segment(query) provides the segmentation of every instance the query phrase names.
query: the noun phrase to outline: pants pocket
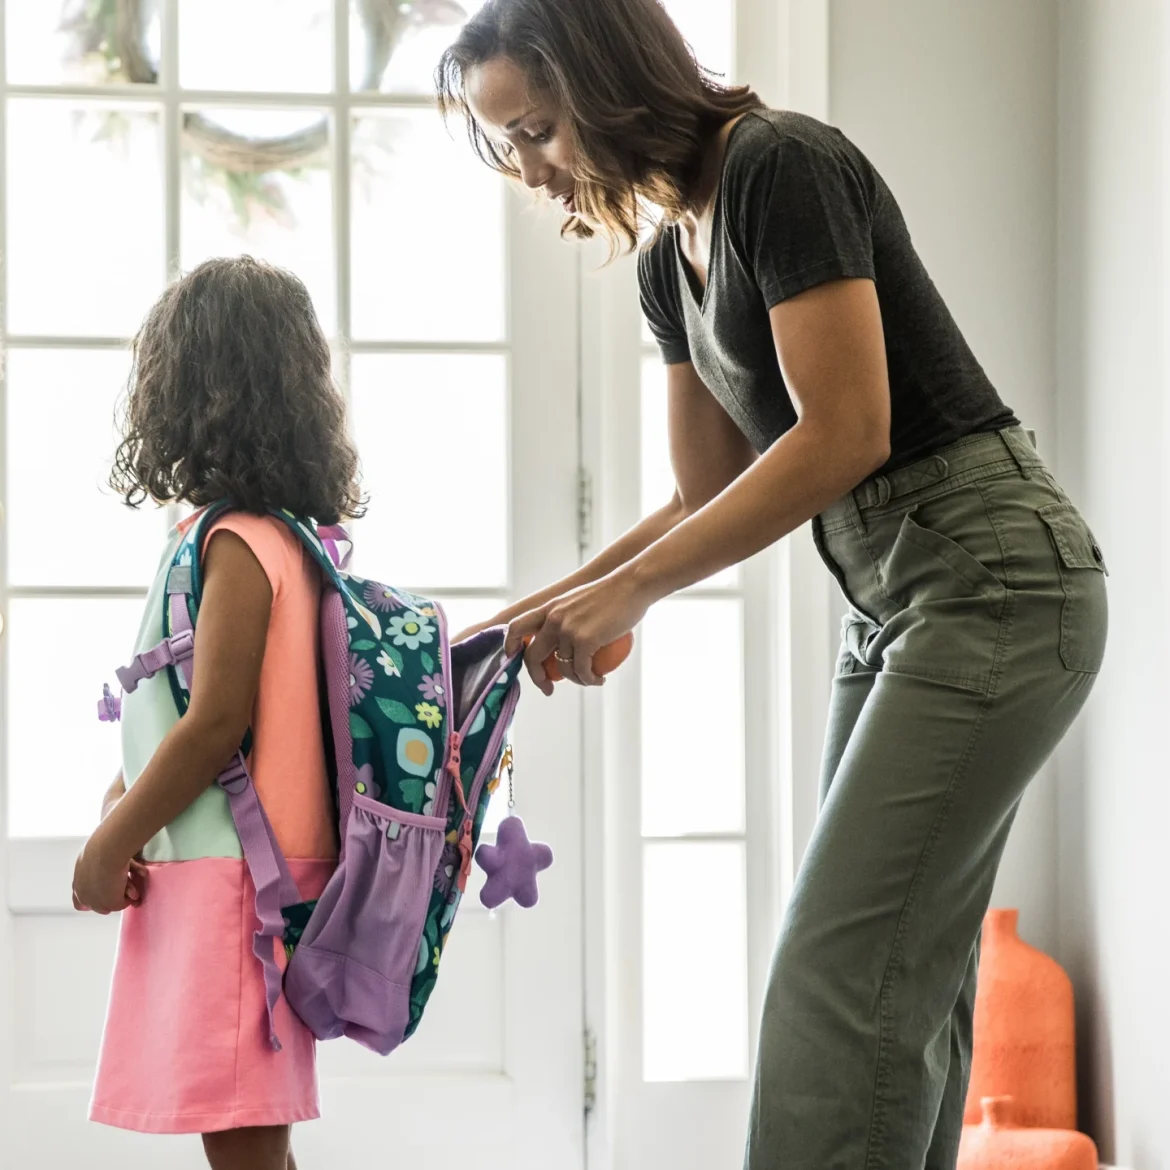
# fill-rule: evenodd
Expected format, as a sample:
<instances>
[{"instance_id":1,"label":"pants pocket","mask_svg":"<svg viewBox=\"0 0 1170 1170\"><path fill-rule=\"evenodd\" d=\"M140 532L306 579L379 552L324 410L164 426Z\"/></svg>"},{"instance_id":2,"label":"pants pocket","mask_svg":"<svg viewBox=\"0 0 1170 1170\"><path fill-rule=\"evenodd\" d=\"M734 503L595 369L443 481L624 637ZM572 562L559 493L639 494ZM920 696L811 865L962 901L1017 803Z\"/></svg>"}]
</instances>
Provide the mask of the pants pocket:
<instances>
[{"instance_id":1,"label":"pants pocket","mask_svg":"<svg viewBox=\"0 0 1170 1170\"><path fill-rule=\"evenodd\" d=\"M873 525L871 541L878 552L885 593L893 607L873 648L881 654L884 669L952 685L987 696L992 691L1004 620L1008 611L1008 590L989 565L997 540L980 494L966 490L907 513L889 515Z\"/></svg>"},{"instance_id":2,"label":"pants pocket","mask_svg":"<svg viewBox=\"0 0 1170 1170\"><path fill-rule=\"evenodd\" d=\"M443 820L406 813L355 793L347 829L344 859L320 898L286 973L285 993L290 1003L319 1040L347 1035L379 1053L387 1054L401 1043L409 1021L409 993L436 871L446 836Z\"/></svg>"},{"instance_id":3,"label":"pants pocket","mask_svg":"<svg viewBox=\"0 0 1170 1170\"><path fill-rule=\"evenodd\" d=\"M1063 595L1060 635L1060 656L1067 669L1084 673L1097 673L1102 665L1107 636L1108 614L1104 579L1107 569L1102 552L1079 511L1072 504L1057 502L1038 509L1037 513L1047 528L1055 551Z\"/></svg>"},{"instance_id":4,"label":"pants pocket","mask_svg":"<svg viewBox=\"0 0 1170 1170\"><path fill-rule=\"evenodd\" d=\"M914 513L907 513L903 518L890 567L890 578L909 594L919 593L932 599L952 591L944 579L948 575L961 581L961 592L966 596L984 597L997 608L1002 603L1005 587L992 571L958 542L937 529L920 524ZM899 543L926 554L928 558L912 557L903 560L897 556Z\"/></svg>"}]
</instances>

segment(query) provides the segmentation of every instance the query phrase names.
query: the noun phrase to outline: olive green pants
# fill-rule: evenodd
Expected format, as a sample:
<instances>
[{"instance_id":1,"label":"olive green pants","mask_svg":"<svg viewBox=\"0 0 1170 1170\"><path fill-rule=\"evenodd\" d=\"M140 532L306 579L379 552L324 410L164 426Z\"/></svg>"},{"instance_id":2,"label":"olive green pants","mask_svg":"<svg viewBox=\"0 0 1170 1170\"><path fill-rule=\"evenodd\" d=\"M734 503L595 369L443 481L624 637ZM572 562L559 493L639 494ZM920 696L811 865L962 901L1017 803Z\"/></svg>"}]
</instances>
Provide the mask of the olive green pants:
<instances>
[{"instance_id":1,"label":"olive green pants","mask_svg":"<svg viewBox=\"0 0 1170 1170\"><path fill-rule=\"evenodd\" d=\"M1013 428L963 440L905 469L869 480L813 522L818 548L850 602L832 695L821 785L822 809L785 916L766 996L745 1166L756 1170L954 1170L969 1072L979 933L1011 822L1027 785L1061 739L1086 700L1103 657L1107 619L1103 558L1086 524L1044 467L1023 429Z\"/></svg>"}]
</instances>

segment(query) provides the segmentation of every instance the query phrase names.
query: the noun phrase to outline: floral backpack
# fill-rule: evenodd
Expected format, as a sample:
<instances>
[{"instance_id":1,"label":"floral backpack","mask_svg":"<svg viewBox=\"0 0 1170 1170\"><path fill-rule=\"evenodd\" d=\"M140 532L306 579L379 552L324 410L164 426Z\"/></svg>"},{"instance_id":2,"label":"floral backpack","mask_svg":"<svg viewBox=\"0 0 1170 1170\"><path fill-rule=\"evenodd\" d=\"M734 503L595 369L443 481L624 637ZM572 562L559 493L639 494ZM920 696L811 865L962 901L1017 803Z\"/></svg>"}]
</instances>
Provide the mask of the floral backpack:
<instances>
[{"instance_id":1,"label":"floral backpack","mask_svg":"<svg viewBox=\"0 0 1170 1170\"><path fill-rule=\"evenodd\" d=\"M384 1055L414 1033L437 979L440 958L463 894L490 798L511 758L505 742L518 700L521 659L505 656L503 628L491 629L452 647L444 613L438 603L347 573L350 541L343 527L319 527L285 512L277 513L308 550L324 574L320 615L325 745L335 800L340 851L338 868L317 901L302 902L247 770L250 736L217 781L225 793L256 892L253 952L264 968L270 1043L279 1050L272 1014L283 983L273 952L273 939L282 939L289 962L282 978L288 1003L319 1040L345 1035ZM125 692L165 669L179 716L188 708L194 633L202 589L199 553L210 525L231 506L221 503L204 509L159 573L166 573L161 642L116 673ZM107 688L98 711L103 720L118 719L121 703Z\"/></svg>"}]
</instances>

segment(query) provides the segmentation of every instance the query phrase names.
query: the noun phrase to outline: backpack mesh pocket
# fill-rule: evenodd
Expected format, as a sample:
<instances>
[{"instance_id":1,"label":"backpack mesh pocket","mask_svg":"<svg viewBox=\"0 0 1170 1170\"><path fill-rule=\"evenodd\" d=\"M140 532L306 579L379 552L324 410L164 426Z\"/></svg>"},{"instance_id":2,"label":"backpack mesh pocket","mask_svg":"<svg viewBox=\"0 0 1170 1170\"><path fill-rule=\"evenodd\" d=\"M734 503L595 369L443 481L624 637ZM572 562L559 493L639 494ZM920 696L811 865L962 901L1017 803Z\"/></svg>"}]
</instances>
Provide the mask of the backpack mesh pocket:
<instances>
[{"instance_id":1,"label":"backpack mesh pocket","mask_svg":"<svg viewBox=\"0 0 1170 1170\"><path fill-rule=\"evenodd\" d=\"M443 820L407 813L355 794L347 828L344 859L322 894L286 972L285 993L292 1007L319 1040L346 1035L382 1055L401 1044L409 1021L410 986L418 960L423 927L444 842L445 826Z\"/></svg>"}]
</instances>

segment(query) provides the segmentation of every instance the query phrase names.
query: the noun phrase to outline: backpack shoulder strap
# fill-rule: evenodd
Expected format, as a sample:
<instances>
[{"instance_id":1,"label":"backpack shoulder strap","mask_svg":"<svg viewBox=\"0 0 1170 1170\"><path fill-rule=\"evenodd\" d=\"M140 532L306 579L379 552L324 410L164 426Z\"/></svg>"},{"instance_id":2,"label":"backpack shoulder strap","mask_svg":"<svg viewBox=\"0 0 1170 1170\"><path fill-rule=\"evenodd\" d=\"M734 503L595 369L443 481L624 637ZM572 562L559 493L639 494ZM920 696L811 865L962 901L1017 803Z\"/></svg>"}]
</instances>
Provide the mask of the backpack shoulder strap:
<instances>
[{"instance_id":1,"label":"backpack shoulder strap","mask_svg":"<svg viewBox=\"0 0 1170 1170\"><path fill-rule=\"evenodd\" d=\"M264 974L270 1047L279 1052L281 1045L275 1030L274 1011L283 980L275 959L274 944L284 936L283 908L300 902L300 896L262 805L246 763L252 737L249 730L240 749L217 778L217 784L225 792L247 866L255 889L255 913L259 923L253 937L253 954L261 962ZM232 506L225 503L207 508L181 542L168 573L164 619L165 633L171 642L186 635L193 639L194 623L202 593L201 551L207 529ZM193 658L188 656L170 673L180 711L185 712L189 703ZM176 676L182 673L181 687Z\"/></svg>"}]
</instances>

